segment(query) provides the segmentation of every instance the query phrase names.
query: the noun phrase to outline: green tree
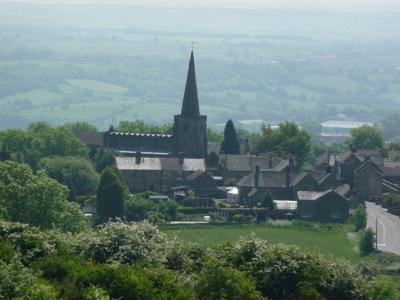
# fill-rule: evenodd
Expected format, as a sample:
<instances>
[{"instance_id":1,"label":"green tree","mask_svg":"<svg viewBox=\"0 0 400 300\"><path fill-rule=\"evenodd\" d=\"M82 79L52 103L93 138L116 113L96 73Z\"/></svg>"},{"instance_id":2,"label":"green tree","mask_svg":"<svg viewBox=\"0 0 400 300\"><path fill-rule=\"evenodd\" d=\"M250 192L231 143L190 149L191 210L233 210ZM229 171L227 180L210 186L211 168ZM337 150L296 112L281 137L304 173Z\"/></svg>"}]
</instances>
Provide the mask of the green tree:
<instances>
[{"instance_id":1,"label":"green tree","mask_svg":"<svg viewBox=\"0 0 400 300\"><path fill-rule=\"evenodd\" d=\"M96 127L93 125L89 123L85 122L76 122L72 123L67 123L62 126L61 127L66 129L72 133L84 132L88 132L93 133L98 131Z\"/></svg>"},{"instance_id":2,"label":"green tree","mask_svg":"<svg viewBox=\"0 0 400 300\"><path fill-rule=\"evenodd\" d=\"M115 158L117 155L117 151L113 149L101 147L102 148L98 149L94 157L94 159L96 167L96 171L98 172L102 172L106 167L111 166L115 164Z\"/></svg>"},{"instance_id":3,"label":"green tree","mask_svg":"<svg viewBox=\"0 0 400 300\"><path fill-rule=\"evenodd\" d=\"M97 191L96 207L98 222L101 223L105 222L109 219L120 218L124 218L124 210L125 200L127 195L127 191L126 186L123 180L122 174L120 174L119 170L114 167L110 166L105 169L102 173Z\"/></svg>"},{"instance_id":4,"label":"green tree","mask_svg":"<svg viewBox=\"0 0 400 300\"><path fill-rule=\"evenodd\" d=\"M297 124L289 122L279 124L278 128L273 130L271 126L263 125L261 129L261 135L255 138L253 147L256 153L275 153L276 155L283 156L293 154L296 158L298 165L301 166L306 160L310 154L311 148L310 135L304 130L299 128Z\"/></svg>"},{"instance_id":5,"label":"green tree","mask_svg":"<svg viewBox=\"0 0 400 300\"><path fill-rule=\"evenodd\" d=\"M172 123L168 123L161 126L159 126L152 124L148 124L146 123L142 120L136 120L134 121L120 121L118 125L115 129L115 131L124 132L148 133L155 133L172 134L173 129L173 125Z\"/></svg>"},{"instance_id":6,"label":"green tree","mask_svg":"<svg viewBox=\"0 0 400 300\"><path fill-rule=\"evenodd\" d=\"M219 158L218 154L213 151L208 155L207 160L207 165L210 167L218 167L219 162L220 158Z\"/></svg>"},{"instance_id":7,"label":"green tree","mask_svg":"<svg viewBox=\"0 0 400 300\"><path fill-rule=\"evenodd\" d=\"M362 127L351 129L351 135L350 142L355 146L359 148L366 149L375 149L377 148L382 149L384 144L384 140L382 131L376 126L372 127L368 125L363 125Z\"/></svg>"},{"instance_id":8,"label":"green tree","mask_svg":"<svg viewBox=\"0 0 400 300\"><path fill-rule=\"evenodd\" d=\"M353 214L350 219L350 222L353 224L355 231L358 231L365 228L367 223L367 212L364 205L360 204Z\"/></svg>"},{"instance_id":9,"label":"green tree","mask_svg":"<svg viewBox=\"0 0 400 300\"><path fill-rule=\"evenodd\" d=\"M199 275L195 286L195 290L199 299L218 300L227 300L229 299L236 300L249 299L247 300L258 299L265 299L256 289L254 280L250 277L238 270L230 267L225 266L219 261L214 260L205 264Z\"/></svg>"},{"instance_id":10,"label":"green tree","mask_svg":"<svg viewBox=\"0 0 400 300\"><path fill-rule=\"evenodd\" d=\"M75 196L90 195L95 194L98 183L99 177L92 164L88 159L76 157L53 157L51 158L45 158L40 161L38 165L38 169L44 170L48 176L56 180L60 183L67 186L70 191L70 199L75 201Z\"/></svg>"},{"instance_id":11,"label":"green tree","mask_svg":"<svg viewBox=\"0 0 400 300\"><path fill-rule=\"evenodd\" d=\"M4 208L7 219L46 228L58 227L68 231L75 231L83 229L86 225L86 220L82 212L76 204L68 202L67 197L68 193L68 189L51 178L41 171L34 175L30 166L9 161L4 162L0 162L0 206Z\"/></svg>"},{"instance_id":12,"label":"green tree","mask_svg":"<svg viewBox=\"0 0 400 300\"><path fill-rule=\"evenodd\" d=\"M224 138L224 134L223 136L222 132L216 130L211 127L208 127L207 129L207 133L208 141L213 142L222 142Z\"/></svg>"},{"instance_id":13,"label":"green tree","mask_svg":"<svg viewBox=\"0 0 400 300\"><path fill-rule=\"evenodd\" d=\"M46 123L40 122L37 123L33 123L25 130L10 129L2 131L0 131L0 143L5 151L10 154L11 160L28 163L32 168L36 169L38 161L44 157L59 156L63 157L68 156L77 156L87 158L90 150L70 133L65 127L53 127Z\"/></svg>"},{"instance_id":14,"label":"green tree","mask_svg":"<svg viewBox=\"0 0 400 300\"><path fill-rule=\"evenodd\" d=\"M240 147L236 133L234 125L231 119L229 119L225 126L224 135L224 139L221 145L221 153L228 154L240 154Z\"/></svg>"},{"instance_id":15,"label":"green tree","mask_svg":"<svg viewBox=\"0 0 400 300\"><path fill-rule=\"evenodd\" d=\"M266 191L268 192L265 192L262 198L260 205L262 207L273 209L275 206L275 204L273 200L273 197L270 191Z\"/></svg>"},{"instance_id":16,"label":"green tree","mask_svg":"<svg viewBox=\"0 0 400 300\"><path fill-rule=\"evenodd\" d=\"M365 256L373 252L374 252L375 235L371 228L367 228L362 234L359 243L359 248L361 255Z\"/></svg>"}]
</instances>

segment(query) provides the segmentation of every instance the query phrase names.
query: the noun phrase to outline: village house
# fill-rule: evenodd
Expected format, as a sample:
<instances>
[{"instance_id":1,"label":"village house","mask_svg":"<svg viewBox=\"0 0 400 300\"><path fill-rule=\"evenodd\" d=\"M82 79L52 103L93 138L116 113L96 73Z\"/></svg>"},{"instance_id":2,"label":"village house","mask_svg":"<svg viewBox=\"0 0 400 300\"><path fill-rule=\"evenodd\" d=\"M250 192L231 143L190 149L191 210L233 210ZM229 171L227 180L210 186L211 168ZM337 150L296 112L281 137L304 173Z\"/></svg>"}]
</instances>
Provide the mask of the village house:
<instances>
[{"instance_id":1,"label":"village house","mask_svg":"<svg viewBox=\"0 0 400 300\"><path fill-rule=\"evenodd\" d=\"M237 185L239 189L239 196L241 203L246 203L250 205L253 205L259 201L267 191L271 192L274 200L291 200L296 199L297 191L302 190L317 190L317 182L309 172L293 172L289 166L284 172L279 172L268 170L261 170L259 166L256 166L255 170L240 180Z\"/></svg>"},{"instance_id":2,"label":"village house","mask_svg":"<svg viewBox=\"0 0 400 300\"><path fill-rule=\"evenodd\" d=\"M256 166L260 166L260 169L267 170L271 172L285 172L286 168L290 167L293 171L295 167L295 162L294 158L285 159L270 155L271 156L266 157L250 155L221 155L220 171L221 175L224 179L233 179L238 181L250 173L255 170Z\"/></svg>"},{"instance_id":3,"label":"village house","mask_svg":"<svg viewBox=\"0 0 400 300\"><path fill-rule=\"evenodd\" d=\"M334 190L328 190L323 192L309 191L298 191L297 209L298 217L301 219L322 222L345 222L348 218L350 205L349 200Z\"/></svg>"}]
</instances>

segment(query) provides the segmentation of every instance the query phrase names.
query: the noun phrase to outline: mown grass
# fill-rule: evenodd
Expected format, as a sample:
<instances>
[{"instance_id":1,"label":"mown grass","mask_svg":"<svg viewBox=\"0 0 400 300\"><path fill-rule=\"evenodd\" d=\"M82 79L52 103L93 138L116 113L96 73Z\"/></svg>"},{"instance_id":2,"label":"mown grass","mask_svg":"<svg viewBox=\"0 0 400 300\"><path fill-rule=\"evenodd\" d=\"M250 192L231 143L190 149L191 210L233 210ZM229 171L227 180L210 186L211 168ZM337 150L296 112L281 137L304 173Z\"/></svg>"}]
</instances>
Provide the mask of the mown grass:
<instances>
[{"instance_id":1,"label":"mown grass","mask_svg":"<svg viewBox=\"0 0 400 300\"><path fill-rule=\"evenodd\" d=\"M281 243L295 245L306 250L330 256L341 257L353 262L359 262L361 259L357 250L357 239L348 234L348 227L344 225L323 225L315 223L290 222L288 223L246 224L218 225L197 225L161 226L160 229L171 236L175 236L183 240L202 244L208 246L230 241L235 241L243 237L254 235L259 238L274 244Z\"/></svg>"}]
</instances>

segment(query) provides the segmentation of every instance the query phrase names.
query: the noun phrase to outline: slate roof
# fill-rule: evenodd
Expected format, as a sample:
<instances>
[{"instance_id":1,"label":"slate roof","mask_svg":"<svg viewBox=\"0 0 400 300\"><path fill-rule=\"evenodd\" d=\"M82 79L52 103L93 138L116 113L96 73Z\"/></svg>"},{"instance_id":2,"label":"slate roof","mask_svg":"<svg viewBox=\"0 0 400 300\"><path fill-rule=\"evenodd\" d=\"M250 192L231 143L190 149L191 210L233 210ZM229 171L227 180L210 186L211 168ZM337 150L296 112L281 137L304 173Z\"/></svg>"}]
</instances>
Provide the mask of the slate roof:
<instances>
[{"instance_id":1,"label":"slate roof","mask_svg":"<svg viewBox=\"0 0 400 300\"><path fill-rule=\"evenodd\" d=\"M367 157L378 166L383 166L384 162L382 154L380 150L358 149L355 154L351 151L347 151L343 154L342 155L337 157L338 162L344 162L348 159L353 155L361 162L363 162Z\"/></svg>"},{"instance_id":2,"label":"slate roof","mask_svg":"<svg viewBox=\"0 0 400 300\"><path fill-rule=\"evenodd\" d=\"M243 171L250 172L254 170L258 165L262 169L267 170L269 165L269 157L263 157L244 155L225 155L223 158L225 162L225 166L228 171ZM272 166L273 170L278 171L282 171L289 165L289 161L279 158L274 157L272 160Z\"/></svg>"},{"instance_id":3,"label":"slate roof","mask_svg":"<svg viewBox=\"0 0 400 300\"><path fill-rule=\"evenodd\" d=\"M259 175L259 187L286 187L286 173L281 172L267 171L261 171ZM253 172L246 176L241 179L236 185L241 186L254 187L255 185L254 170ZM291 177L291 185L296 184L302 180L308 173L302 172L297 174L293 174Z\"/></svg>"},{"instance_id":4,"label":"slate roof","mask_svg":"<svg viewBox=\"0 0 400 300\"><path fill-rule=\"evenodd\" d=\"M188 171L186 172L194 171L206 171L204 159L185 158L182 165L179 162L179 158L167 157L145 157L141 158L141 162L138 164L136 164L135 157L116 157L116 165L119 170L124 171L136 170L147 171Z\"/></svg>"},{"instance_id":5,"label":"slate roof","mask_svg":"<svg viewBox=\"0 0 400 300\"><path fill-rule=\"evenodd\" d=\"M311 191L298 191L298 200L302 200L313 201L317 200L323 196L331 192L332 192L332 190L328 190L323 192Z\"/></svg>"},{"instance_id":6,"label":"slate roof","mask_svg":"<svg viewBox=\"0 0 400 300\"><path fill-rule=\"evenodd\" d=\"M382 168L382 170L384 174L384 176L400 176L400 162L392 161L384 161L384 165Z\"/></svg>"},{"instance_id":7,"label":"slate roof","mask_svg":"<svg viewBox=\"0 0 400 300\"><path fill-rule=\"evenodd\" d=\"M364 161L354 172L357 173L358 173L365 168L369 166L371 166L376 169L378 173L383 174L382 170L373 162L369 160Z\"/></svg>"},{"instance_id":8,"label":"slate roof","mask_svg":"<svg viewBox=\"0 0 400 300\"><path fill-rule=\"evenodd\" d=\"M346 184L343 184L341 185L334 190L335 192L344 197L350 193L351 189L350 185Z\"/></svg>"},{"instance_id":9,"label":"slate roof","mask_svg":"<svg viewBox=\"0 0 400 300\"><path fill-rule=\"evenodd\" d=\"M206 176L213 180L215 180L211 173L201 170L200 170L193 172L193 173L186 177L186 180L190 181L194 180L203 176Z\"/></svg>"}]
</instances>

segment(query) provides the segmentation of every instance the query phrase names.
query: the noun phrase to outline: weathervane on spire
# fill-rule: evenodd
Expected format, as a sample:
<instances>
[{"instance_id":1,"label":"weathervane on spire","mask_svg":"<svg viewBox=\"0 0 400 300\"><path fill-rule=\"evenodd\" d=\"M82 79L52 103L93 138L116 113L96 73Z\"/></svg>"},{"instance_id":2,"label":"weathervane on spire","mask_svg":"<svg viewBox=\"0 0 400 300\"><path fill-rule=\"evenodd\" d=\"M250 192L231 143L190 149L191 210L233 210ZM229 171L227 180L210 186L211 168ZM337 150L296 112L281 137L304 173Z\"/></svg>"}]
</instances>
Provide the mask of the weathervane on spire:
<instances>
[{"instance_id":1,"label":"weathervane on spire","mask_svg":"<svg viewBox=\"0 0 400 300\"><path fill-rule=\"evenodd\" d=\"M194 50L194 46L195 42L192 42L192 52Z\"/></svg>"}]
</instances>

